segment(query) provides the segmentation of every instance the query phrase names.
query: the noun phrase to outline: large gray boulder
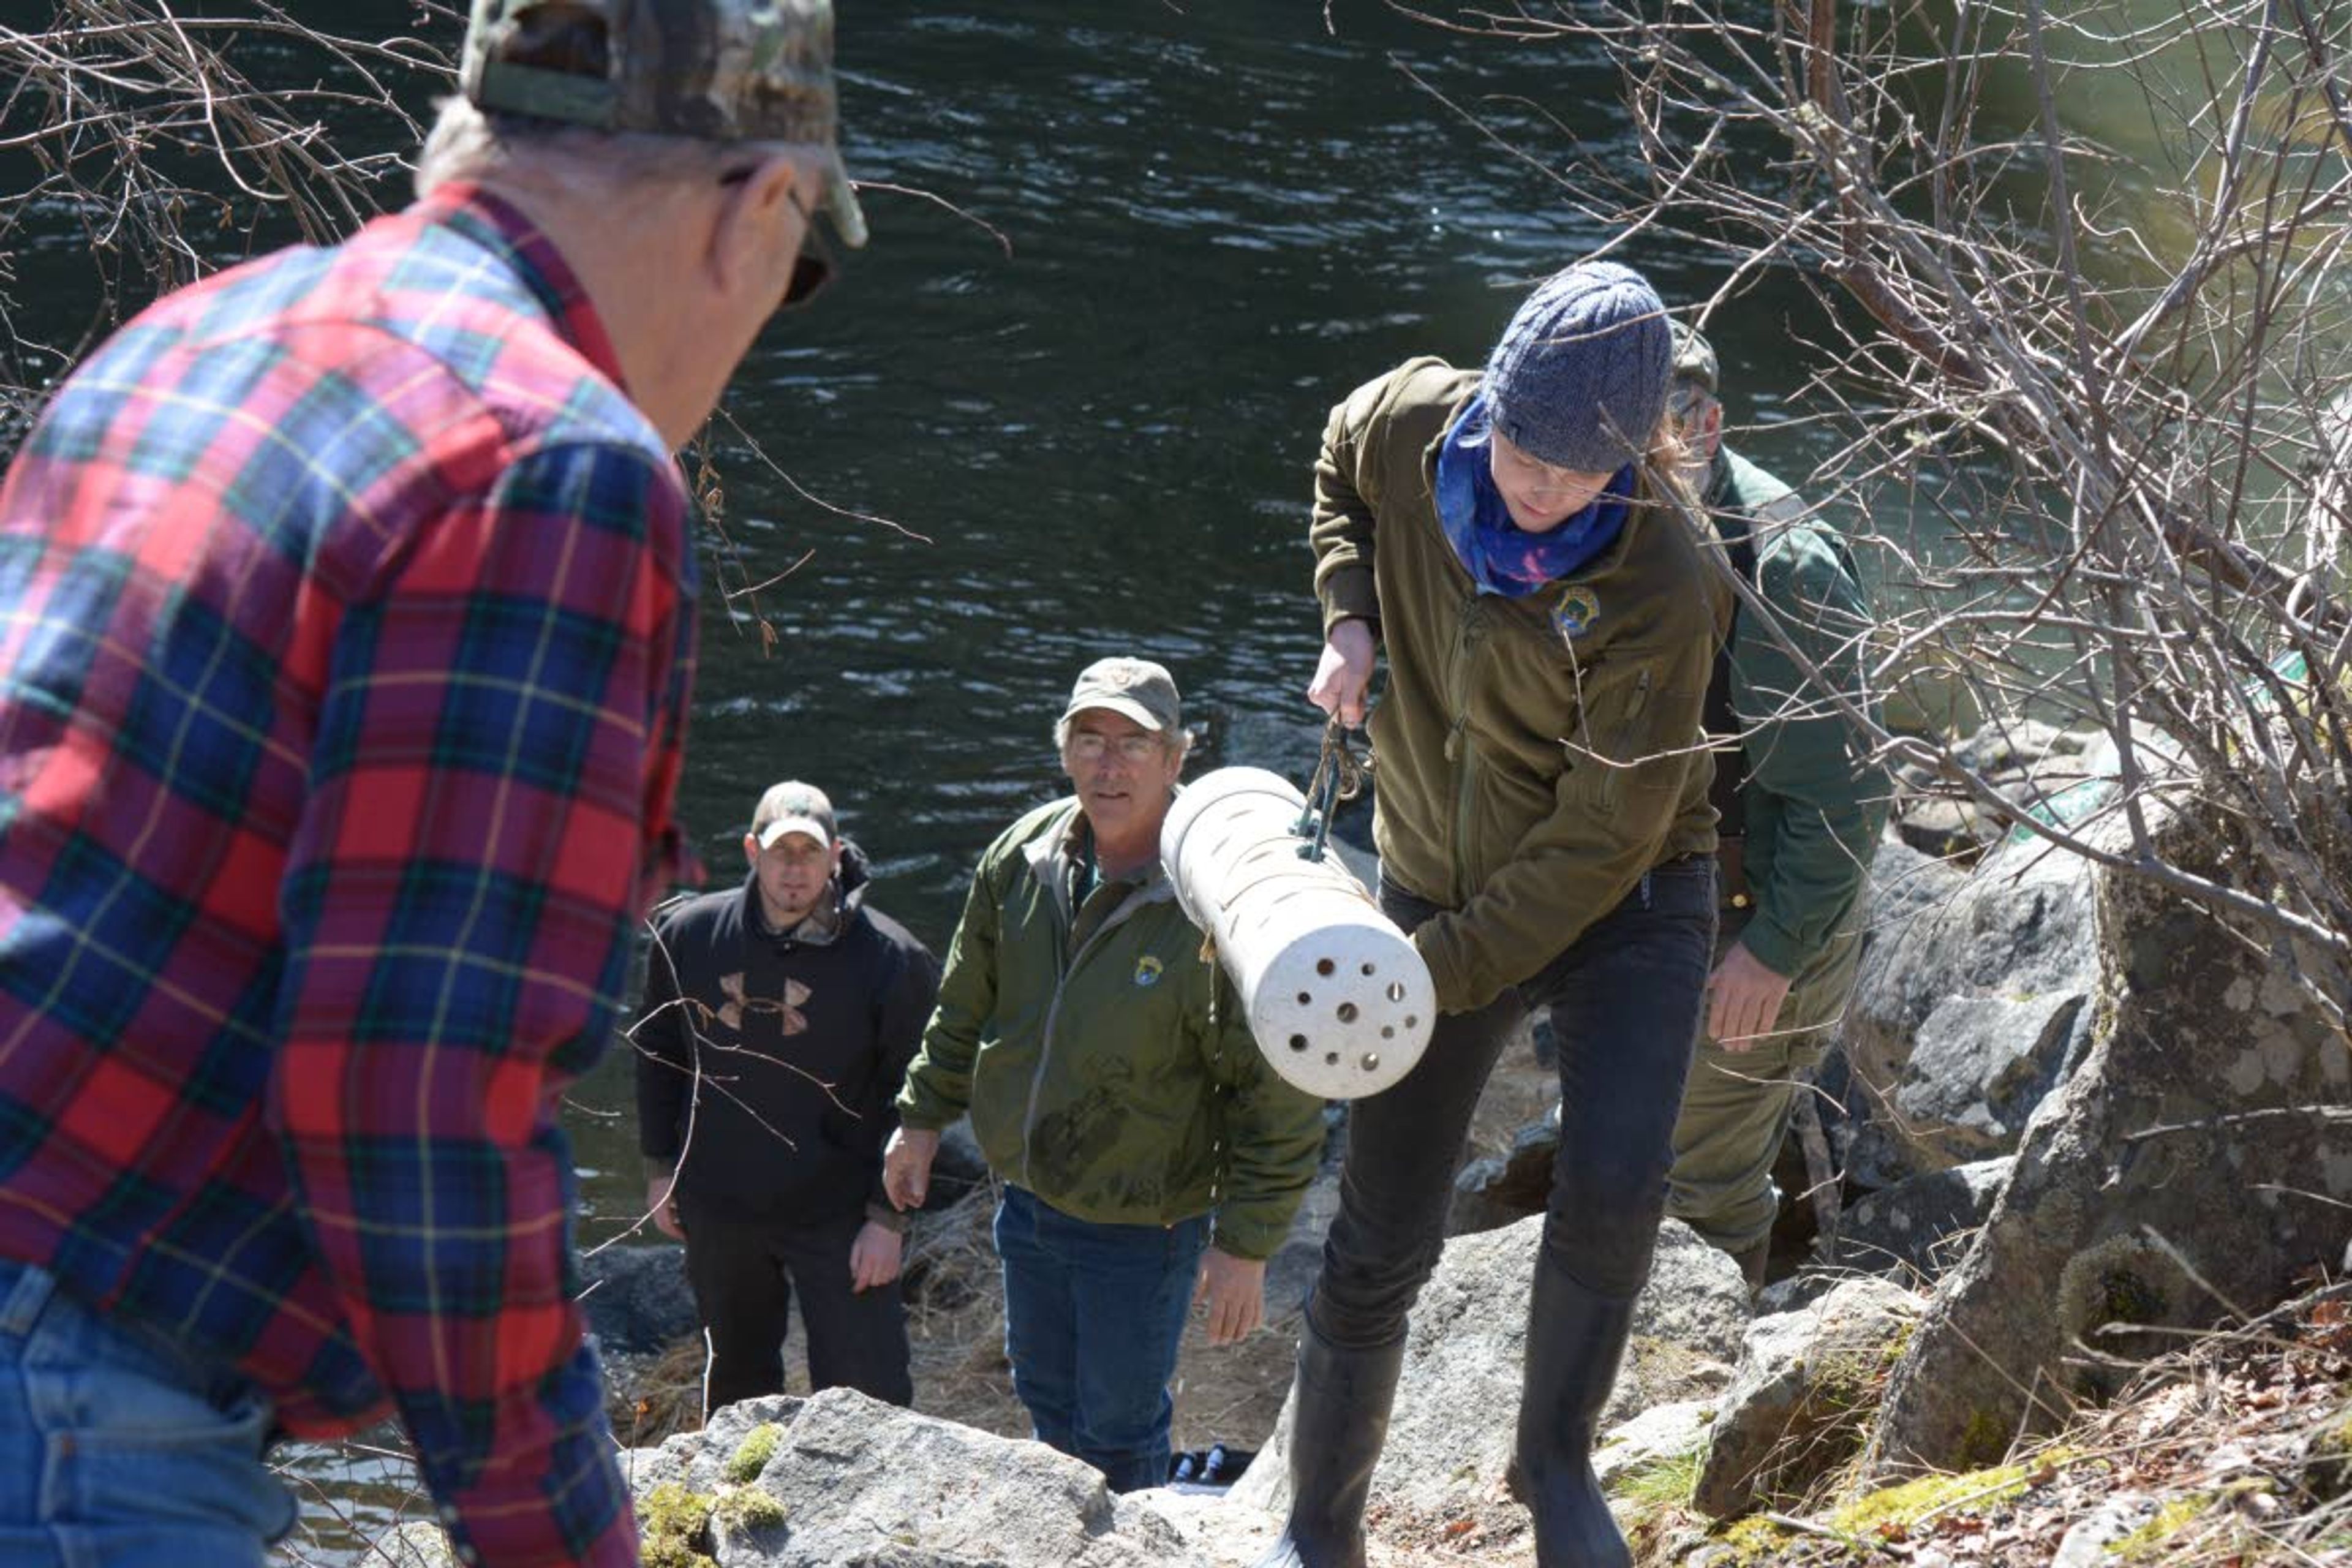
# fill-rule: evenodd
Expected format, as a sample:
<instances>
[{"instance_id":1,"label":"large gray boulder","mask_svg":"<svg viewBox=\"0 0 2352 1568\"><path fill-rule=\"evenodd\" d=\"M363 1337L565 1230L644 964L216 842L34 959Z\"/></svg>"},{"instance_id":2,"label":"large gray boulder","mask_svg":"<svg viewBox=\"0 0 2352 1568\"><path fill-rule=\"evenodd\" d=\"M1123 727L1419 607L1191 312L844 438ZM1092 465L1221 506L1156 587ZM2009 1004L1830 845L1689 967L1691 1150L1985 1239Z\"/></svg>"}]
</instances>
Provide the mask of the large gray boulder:
<instances>
[{"instance_id":1,"label":"large gray boulder","mask_svg":"<svg viewBox=\"0 0 2352 1568\"><path fill-rule=\"evenodd\" d=\"M1033 1442L1006 1439L874 1401L837 1387L802 1400L780 1398L730 1405L708 1431L670 1438L658 1454L632 1456L632 1484L644 1519L655 1489L673 1485L709 1501L701 1546L721 1568L1183 1568L1208 1561L1164 1516L1132 1498L1113 1497L1093 1468ZM676 1517L674 1493L653 1515Z\"/></svg>"},{"instance_id":2,"label":"large gray boulder","mask_svg":"<svg viewBox=\"0 0 2352 1568\"><path fill-rule=\"evenodd\" d=\"M1889 1281L1865 1277L1843 1282L1810 1309L1756 1319L1746 1334L1737 1374L1718 1401L1711 1441L1693 1494L1693 1508L1715 1519L1727 1519L1765 1502L1792 1505L1824 1475L1852 1458L1867 1436L1867 1411L1925 1305L1921 1297Z\"/></svg>"},{"instance_id":3,"label":"large gray boulder","mask_svg":"<svg viewBox=\"0 0 2352 1568\"><path fill-rule=\"evenodd\" d=\"M1926 1173L1867 1195L1843 1213L1836 1234L1825 1247L1832 1270L1888 1276L1912 1288L1927 1288L1957 1264L1961 1251L1990 1215L1995 1200L2013 1168L2014 1157L2005 1156Z\"/></svg>"},{"instance_id":4,"label":"large gray boulder","mask_svg":"<svg viewBox=\"0 0 2352 1568\"><path fill-rule=\"evenodd\" d=\"M621 1458L624 1479L639 1500L662 1487L677 1487L694 1493L713 1494L728 1482L727 1469L756 1432L769 1426L786 1427L796 1420L806 1400L800 1396L778 1394L740 1401L720 1407L701 1429L674 1435L656 1447L625 1450Z\"/></svg>"},{"instance_id":5,"label":"large gray boulder","mask_svg":"<svg viewBox=\"0 0 2352 1568\"><path fill-rule=\"evenodd\" d=\"M1372 1485L1372 1506L1397 1528L1451 1522L1495 1506L1511 1453L1525 1352L1526 1313L1543 1221L1532 1216L1508 1227L1453 1239L1413 1311L1391 1428ZM1600 1425L1605 1430L1652 1406L1685 1401L1717 1391L1727 1383L1748 1319L1747 1291L1735 1264L1677 1221L1663 1228L1653 1275L1637 1306L1633 1339ZM1286 1402L1273 1436L1230 1495L1233 1501L1280 1517L1288 1505L1288 1443L1293 1407Z\"/></svg>"},{"instance_id":6,"label":"large gray boulder","mask_svg":"<svg viewBox=\"0 0 2352 1568\"><path fill-rule=\"evenodd\" d=\"M1888 1476L1914 1465L1962 1469L1999 1457L2018 1432L2038 1425L2071 1393L2103 1393L2113 1373L2069 1349L2086 1337L2112 1356L2174 1342L2172 1337L2117 1335L2110 1325L2205 1326L2231 1310L2261 1311L2285 1296L2297 1272L2341 1256L2352 1198L2352 1149L2339 1110L2352 1095L2352 1051L2296 980L2337 998L2352 994L2352 975L2310 949L2284 952L2269 931L2233 929L2146 878L2102 870L2093 882L2104 990L2093 1012L2102 1024L2084 1060L2031 1121L2011 1177L1977 1243L1942 1286L1891 1384L1868 1449L1873 1473ZM2161 817L2153 847L2167 862L2227 879L2234 858L2201 816Z\"/></svg>"},{"instance_id":7,"label":"large gray boulder","mask_svg":"<svg viewBox=\"0 0 2352 1568\"><path fill-rule=\"evenodd\" d=\"M1965 879L1892 840L1884 845L1874 869L1872 931L1840 1037L1845 1074L1845 1119L1836 1131L1850 1179L1865 1189L1888 1186L1915 1174L2011 1152L2034 1109L2079 1057L2087 1037L2096 971L2090 879L2084 864L2034 841L2003 843Z\"/></svg>"}]
</instances>

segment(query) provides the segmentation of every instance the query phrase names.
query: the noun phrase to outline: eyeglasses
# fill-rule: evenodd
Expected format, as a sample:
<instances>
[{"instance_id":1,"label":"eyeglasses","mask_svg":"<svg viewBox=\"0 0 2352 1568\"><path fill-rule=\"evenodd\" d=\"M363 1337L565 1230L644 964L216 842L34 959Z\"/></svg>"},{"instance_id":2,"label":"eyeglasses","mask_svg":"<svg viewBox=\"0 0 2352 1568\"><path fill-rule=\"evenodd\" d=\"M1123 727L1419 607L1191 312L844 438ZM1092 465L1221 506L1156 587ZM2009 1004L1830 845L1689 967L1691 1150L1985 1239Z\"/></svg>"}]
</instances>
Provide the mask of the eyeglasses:
<instances>
[{"instance_id":1,"label":"eyeglasses","mask_svg":"<svg viewBox=\"0 0 2352 1568\"><path fill-rule=\"evenodd\" d=\"M840 269L835 251L824 237L817 216L802 202L796 190L787 192L787 198L804 225L802 242L779 310L790 310L806 303L827 287ZM740 185L748 181L754 170L749 167L724 172L718 182L723 186Z\"/></svg>"},{"instance_id":2,"label":"eyeglasses","mask_svg":"<svg viewBox=\"0 0 2352 1568\"><path fill-rule=\"evenodd\" d=\"M1073 759L1088 762L1098 762L1113 750L1128 763L1141 764L1151 761L1163 746L1162 739L1155 734L1140 733L1114 737L1093 731L1075 731L1067 737L1066 747Z\"/></svg>"},{"instance_id":3,"label":"eyeglasses","mask_svg":"<svg viewBox=\"0 0 2352 1568\"><path fill-rule=\"evenodd\" d=\"M804 223L801 248L795 257L793 272L780 309L797 308L824 289L841 270L835 252L824 235L820 218L802 204L795 191L789 198Z\"/></svg>"}]
</instances>

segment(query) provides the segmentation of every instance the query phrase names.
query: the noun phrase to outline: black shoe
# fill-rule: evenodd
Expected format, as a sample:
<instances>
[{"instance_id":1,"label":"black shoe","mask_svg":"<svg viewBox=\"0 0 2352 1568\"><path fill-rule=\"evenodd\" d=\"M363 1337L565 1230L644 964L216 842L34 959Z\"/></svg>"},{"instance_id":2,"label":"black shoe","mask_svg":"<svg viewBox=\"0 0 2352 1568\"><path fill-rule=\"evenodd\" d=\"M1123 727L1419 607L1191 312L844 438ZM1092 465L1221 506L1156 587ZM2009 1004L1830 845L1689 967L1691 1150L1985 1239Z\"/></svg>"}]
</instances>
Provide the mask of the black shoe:
<instances>
[{"instance_id":1,"label":"black shoe","mask_svg":"<svg viewBox=\"0 0 2352 1568\"><path fill-rule=\"evenodd\" d=\"M1239 1480L1255 1458L1255 1451L1229 1448L1221 1443L1213 1446L1208 1452L1199 1479L1206 1483L1229 1486Z\"/></svg>"},{"instance_id":2,"label":"black shoe","mask_svg":"<svg viewBox=\"0 0 2352 1568\"><path fill-rule=\"evenodd\" d=\"M1539 1255L1530 1304L1517 1450L1508 1479L1510 1489L1532 1512L1538 1568L1631 1568L1631 1552L1608 1507L1590 1462L1596 1422L1612 1387L1631 1329L1635 1299L1602 1297L1580 1285L1545 1252Z\"/></svg>"},{"instance_id":3,"label":"black shoe","mask_svg":"<svg viewBox=\"0 0 2352 1568\"><path fill-rule=\"evenodd\" d=\"M1169 1478L1170 1485L1189 1485L1197 1488L1228 1489L1242 1477L1255 1456L1255 1451L1229 1448L1222 1443L1213 1445L1208 1449L1185 1451L1173 1457Z\"/></svg>"},{"instance_id":4,"label":"black shoe","mask_svg":"<svg viewBox=\"0 0 2352 1568\"><path fill-rule=\"evenodd\" d=\"M1366 1561L1362 1521L1371 1477L1384 1440L1403 1354L1403 1342L1363 1351L1343 1350L1325 1342L1309 1321L1303 1321L1288 1454L1292 1488L1290 1509L1282 1535L1255 1568L1364 1568Z\"/></svg>"}]
</instances>

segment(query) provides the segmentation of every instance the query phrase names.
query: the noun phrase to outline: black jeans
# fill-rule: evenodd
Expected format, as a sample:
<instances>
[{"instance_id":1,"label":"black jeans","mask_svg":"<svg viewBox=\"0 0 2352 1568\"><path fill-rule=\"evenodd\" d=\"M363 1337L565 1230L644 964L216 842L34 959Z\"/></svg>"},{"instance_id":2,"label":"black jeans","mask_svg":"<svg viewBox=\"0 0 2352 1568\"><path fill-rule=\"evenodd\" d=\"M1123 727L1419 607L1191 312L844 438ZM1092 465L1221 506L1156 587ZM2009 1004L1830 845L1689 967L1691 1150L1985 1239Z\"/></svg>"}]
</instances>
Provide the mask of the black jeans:
<instances>
[{"instance_id":1,"label":"black jeans","mask_svg":"<svg viewBox=\"0 0 2352 1568\"><path fill-rule=\"evenodd\" d=\"M1366 1350L1395 1343L1404 1336L1407 1314L1441 1254L1446 1213L1473 1111L1507 1037L1527 1011L1546 1006L1558 1039L1562 1127L1542 1243L1569 1276L1598 1295L1633 1297L1646 1280L1664 1210L1674 1125L1701 1022L1717 914L1714 864L1703 857L1662 865L1531 979L1477 1012L1441 1015L1423 1058L1400 1084L1350 1106L1339 1212L1327 1238L1323 1270L1308 1310L1315 1331L1338 1348ZM1383 882L1382 910L1409 932L1440 909Z\"/></svg>"},{"instance_id":2,"label":"black jeans","mask_svg":"<svg viewBox=\"0 0 2352 1568\"><path fill-rule=\"evenodd\" d=\"M852 1290L849 1258L852 1243L865 1222L862 1211L803 1226L744 1225L711 1215L680 1194L681 1217L688 1234L686 1267L709 1346L705 1382L706 1413L742 1399L784 1391L783 1350L793 1292L797 1290L805 1331L811 1389L848 1386L891 1404L909 1405L912 1393L906 1319L898 1281L860 1292Z\"/></svg>"}]
</instances>

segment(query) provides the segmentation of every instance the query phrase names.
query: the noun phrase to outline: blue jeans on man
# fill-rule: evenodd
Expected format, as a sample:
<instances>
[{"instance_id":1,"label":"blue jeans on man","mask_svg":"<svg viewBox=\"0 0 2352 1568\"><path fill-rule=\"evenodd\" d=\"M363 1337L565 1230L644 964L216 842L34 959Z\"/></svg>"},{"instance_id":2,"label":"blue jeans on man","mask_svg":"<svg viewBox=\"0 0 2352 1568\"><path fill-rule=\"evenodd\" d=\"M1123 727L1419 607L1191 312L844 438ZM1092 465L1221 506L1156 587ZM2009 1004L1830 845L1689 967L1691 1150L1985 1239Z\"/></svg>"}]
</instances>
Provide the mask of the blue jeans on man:
<instances>
[{"instance_id":1,"label":"blue jeans on man","mask_svg":"<svg viewBox=\"0 0 2352 1568\"><path fill-rule=\"evenodd\" d=\"M261 1568L268 1542L285 1535L297 1517L294 1497L263 1464L273 1407L234 1373L200 1363L162 1334L108 1320L61 1291L49 1273L26 1264L0 1260L0 1563L14 1568Z\"/></svg>"},{"instance_id":2,"label":"blue jeans on man","mask_svg":"<svg viewBox=\"0 0 2352 1568\"><path fill-rule=\"evenodd\" d=\"M1169 1389L1211 1226L1206 1215L1165 1226L1092 1223L1064 1214L1022 1188L1006 1185L993 1226L1006 1291L1006 1349L1017 1394L1030 1415L1036 1439L1097 1468L1114 1493L1165 1485L1170 1468L1173 1403Z\"/></svg>"}]
</instances>

